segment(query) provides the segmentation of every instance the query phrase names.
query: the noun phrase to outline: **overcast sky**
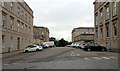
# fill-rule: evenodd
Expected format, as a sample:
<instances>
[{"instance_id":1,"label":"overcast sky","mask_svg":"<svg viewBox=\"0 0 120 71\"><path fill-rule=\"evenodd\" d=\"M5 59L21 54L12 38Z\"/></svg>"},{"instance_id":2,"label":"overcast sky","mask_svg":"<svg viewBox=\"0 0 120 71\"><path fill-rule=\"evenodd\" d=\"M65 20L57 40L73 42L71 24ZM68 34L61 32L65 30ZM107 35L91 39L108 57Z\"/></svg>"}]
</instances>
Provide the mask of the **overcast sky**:
<instances>
[{"instance_id":1,"label":"overcast sky","mask_svg":"<svg viewBox=\"0 0 120 71\"><path fill-rule=\"evenodd\" d=\"M73 29L73 28L82 27L94 27L94 8L93 4L94 0L25 0L30 7L31 7L34 12L34 25L39 26L48 27L50 32L50 37L54 37L58 39L64 38L65 39L69 41L71 41L71 33Z\"/></svg>"}]
</instances>

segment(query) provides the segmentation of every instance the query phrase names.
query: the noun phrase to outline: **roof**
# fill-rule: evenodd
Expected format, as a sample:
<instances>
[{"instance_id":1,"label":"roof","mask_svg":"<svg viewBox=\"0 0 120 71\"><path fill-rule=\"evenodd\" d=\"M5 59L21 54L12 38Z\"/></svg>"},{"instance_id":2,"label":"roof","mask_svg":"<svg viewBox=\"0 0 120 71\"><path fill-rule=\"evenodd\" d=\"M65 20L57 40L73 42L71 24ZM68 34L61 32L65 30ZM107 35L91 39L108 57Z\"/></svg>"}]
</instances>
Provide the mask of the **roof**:
<instances>
[{"instance_id":1,"label":"roof","mask_svg":"<svg viewBox=\"0 0 120 71\"><path fill-rule=\"evenodd\" d=\"M49 29L47 27L39 26L32 26L35 28L44 28Z\"/></svg>"},{"instance_id":2,"label":"roof","mask_svg":"<svg viewBox=\"0 0 120 71\"><path fill-rule=\"evenodd\" d=\"M94 27L77 27L79 28L74 28L77 29L94 29Z\"/></svg>"}]
</instances>

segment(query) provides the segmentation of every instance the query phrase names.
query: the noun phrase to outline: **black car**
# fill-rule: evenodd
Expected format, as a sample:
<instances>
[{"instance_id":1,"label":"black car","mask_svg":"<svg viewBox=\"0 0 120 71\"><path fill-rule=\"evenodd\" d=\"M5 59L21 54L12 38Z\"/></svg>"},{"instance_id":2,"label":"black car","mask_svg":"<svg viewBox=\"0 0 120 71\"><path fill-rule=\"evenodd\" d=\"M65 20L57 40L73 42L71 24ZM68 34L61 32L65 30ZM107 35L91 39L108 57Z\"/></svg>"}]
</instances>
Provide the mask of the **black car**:
<instances>
[{"instance_id":1,"label":"black car","mask_svg":"<svg viewBox=\"0 0 120 71\"><path fill-rule=\"evenodd\" d=\"M98 45L99 44L86 44L84 50L89 51L107 51L106 47Z\"/></svg>"}]
</instances>

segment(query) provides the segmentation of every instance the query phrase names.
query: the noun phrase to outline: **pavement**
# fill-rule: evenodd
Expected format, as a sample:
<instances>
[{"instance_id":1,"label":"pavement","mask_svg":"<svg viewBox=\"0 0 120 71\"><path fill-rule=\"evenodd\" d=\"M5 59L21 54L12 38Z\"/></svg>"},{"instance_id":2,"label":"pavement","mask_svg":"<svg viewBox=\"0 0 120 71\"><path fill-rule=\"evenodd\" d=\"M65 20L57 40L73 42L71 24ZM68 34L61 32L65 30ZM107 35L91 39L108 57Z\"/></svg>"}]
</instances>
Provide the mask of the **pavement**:
<instances>
[{"instance_id":1,"label":"pavement","mask_svg":"<svg viewBox=\"0 0 120 71\"><path fill-rule=\"evenodd\" d=\"M12 53L6 53L2 54L2 58L7 58L15 55L19 55L19 54L23 53L23 50L19 50L21 51L10 52Z\"/></svg>"},{"instance_id":2,"label":"pavement","mask_svg":"<svg viewBox=\"0 0 120 71\"><path fill-rule=\"evenodd\" d=\"M108 52L102 52L94 51L88 52L81 49L72 48L68 47L58 47L54 48L49 48L39 52L21 53L23 52L13 53L11 54L12 56L7 57L7 53L5 57L3 57L3 69L118 69L118 53Z\"/></svg>"}]
</instances>

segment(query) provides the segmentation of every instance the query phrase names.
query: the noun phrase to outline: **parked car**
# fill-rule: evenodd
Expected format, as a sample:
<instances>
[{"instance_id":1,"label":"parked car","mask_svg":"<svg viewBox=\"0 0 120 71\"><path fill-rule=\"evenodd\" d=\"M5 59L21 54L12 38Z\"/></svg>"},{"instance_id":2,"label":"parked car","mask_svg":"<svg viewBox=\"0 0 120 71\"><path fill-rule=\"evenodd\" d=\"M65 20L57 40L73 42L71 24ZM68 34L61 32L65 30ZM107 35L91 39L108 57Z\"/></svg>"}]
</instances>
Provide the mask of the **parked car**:
<instances>
[{"instance_id":1,"label":"parked car","mask_svg":"<svg viewBox=\"0 0 120 71\"><path fill-rule=\"evenodd\" d=\"M54 41L51 41L47 42L43 42L42 44L48 47L55 47Z\"/></svg>"},{"instance_id":2,"label":"parked car","mask_svg":"<svg viewBox=\"0 0 120 71\"><path fill-rule=\"evenodd\" d=\"M42 50L42 47L37 45L31 45L27 46L24 50L24 52L29 52L34 51L38 51Z\"/></svg>"},{"instance_id":3,"label":"parked car","mask_svg":"<svg viewBox=\"0 0 120 71\"><path fill-rule=\"evenodd\" d=\"M89 51L107 51L107 48L103 46L101 46L97 44L85 44L85 46L84 50Z\"/></svg>"},{"instance_id":4,"label":"parked car","mask_svg":"<svg viewBox=\"0 0 120 71\"><path fill-rule=\"evenodd\" d=\"M46 49L46 48L50 47L46 44L41 44L39 45L43 47L42 48Z\"/></svg>"},{"instance_id":5,"label":"parked car","mask_svg":"<svg viewBox=\"0 0 120 71\"><path fill-rule=\"evenodd\" d=\"M80 45L82 44L78 43L76 44L76 48L81 48Z\"/></svg>"},{"instance_id":6,"label":"parked car","mask_svg":"<svg viewBox=\"0 0 120 71\"><path fill-rule=\"evenodd\" d=\"M84 46L88 44L80 44L80 48L83 49L86 47Z\"/></svg>"},{"instance_id":7,"label":"parked car","mask_svg":"<svg viewBox=\"0 0 120 71\"><path fill-rule=\"evenodd\" d=\"M73 47L74 43L73 43L69 46L72 47Z\"/></svg>"},{"instance_id":8,"label":"parked car","mask_svg":"<svg viewBox=\"0 0 120 71\"><path fill-rule=\"evenodd\" d=\"M77 43L75 43L74 42L73 47L76 47Z\"/></svg>"}]
</instances>

